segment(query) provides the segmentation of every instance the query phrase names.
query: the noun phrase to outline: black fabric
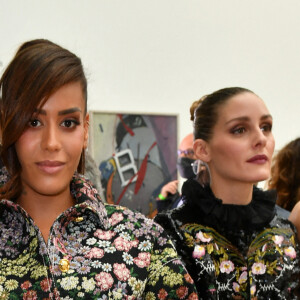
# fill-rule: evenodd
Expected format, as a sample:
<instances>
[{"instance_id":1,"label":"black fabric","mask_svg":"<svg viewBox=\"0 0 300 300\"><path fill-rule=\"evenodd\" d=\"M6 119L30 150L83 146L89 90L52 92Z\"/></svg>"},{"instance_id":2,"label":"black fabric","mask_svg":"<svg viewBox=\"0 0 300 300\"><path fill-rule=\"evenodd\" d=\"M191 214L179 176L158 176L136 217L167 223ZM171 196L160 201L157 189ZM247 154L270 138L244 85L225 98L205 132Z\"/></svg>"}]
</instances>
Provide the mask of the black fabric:
<instances>
[{"instance_id":1,"label":"black fabric","mask_svg":"<svg viewBox=\"0 0 300 300\"><path fill-rule=\"evenodd\" d=\"M182 214L183 221L196 222L200 222L205 225L214 227L218 231L241 229L259 228L269 223L274 218L276 210L275 211L276 192L272 190L270 191L263 191L255 187L253 191L253 200L247 205L222 204L222 200L216 198L208 185L203 187L195 180L189 179L183 184L182 191L182 195L183 201L187 204L182 209L191 211L193 215L187 214Z\"/></svg>"},{"instance_id":2,"label":"black fabric","mask_svg":"<svg viewBox=\"0 0 300 300\"><path fill-rule=\"evenodd\" d=\"M177 168L181 176L182 177L187 179L196 177L196 175L193 170L192 163L196 162L195 161L195 159L191 159L187 157L178 157L177 164Z\"/></svg>"},{"instance_id":3,"label":"black fabric","mask_svg":"<svg viewBox=\"0 0 300 300\"><path fill-rule=\"evenodd\" d=\"M181 198L180 194L177 192L174 194L168 194L168 197L164 200L158 200L156 201L157 209L158 212L161 212L172 209L176 207L178 203Z\"/></svg>"}]
</instances>

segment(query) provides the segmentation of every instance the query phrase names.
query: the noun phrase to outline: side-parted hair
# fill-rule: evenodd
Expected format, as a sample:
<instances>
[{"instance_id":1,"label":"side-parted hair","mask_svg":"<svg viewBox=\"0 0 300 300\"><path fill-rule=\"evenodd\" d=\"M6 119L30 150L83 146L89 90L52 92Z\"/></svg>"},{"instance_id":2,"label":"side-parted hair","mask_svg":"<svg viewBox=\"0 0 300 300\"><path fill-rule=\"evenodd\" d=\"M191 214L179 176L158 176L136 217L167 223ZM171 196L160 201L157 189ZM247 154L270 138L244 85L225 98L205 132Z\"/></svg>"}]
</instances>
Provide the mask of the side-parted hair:
<instances>
[{"instance_id":1,"label":"side-parted hair","mask_svg":"<svg viewBox=\"0 0 300 300\"><path fill-rule=\"evenodd\" d=\"M196 101L194 101L190 108L190 118L193 122L194 132L194 139L202 139L208 141L211 139L214 127L217 122L218 118L219 108L224 104L231 98L237 95L244 93L254 93L246 88L236 87L227 88L221 89L203 97Z\"/></svg>"},{"instance_id":2,"label":"side-parted hair","mask_svg":"<svg viewBox=\"0 0 300 300\"><path fill-rule=\"evenodd\" d=\"M0 198L15 199L20 195L22 189L20 176L21 172L21 166L19 162L15 148L15 144L24 131L37 108L42 107L49 97L65 84L76 82L80 82L85 100L85 114L87 111L87 82L81 61L75 54L48 40L40 39L36 39L24 43L20 47L12 60L4 72L0 80L0 127L2 135L1 159L6 167L11 179L0 189ZM84 152L83 150L78 168L78 172L83 173L84 169Z\"/></svg>"}]
</instances>

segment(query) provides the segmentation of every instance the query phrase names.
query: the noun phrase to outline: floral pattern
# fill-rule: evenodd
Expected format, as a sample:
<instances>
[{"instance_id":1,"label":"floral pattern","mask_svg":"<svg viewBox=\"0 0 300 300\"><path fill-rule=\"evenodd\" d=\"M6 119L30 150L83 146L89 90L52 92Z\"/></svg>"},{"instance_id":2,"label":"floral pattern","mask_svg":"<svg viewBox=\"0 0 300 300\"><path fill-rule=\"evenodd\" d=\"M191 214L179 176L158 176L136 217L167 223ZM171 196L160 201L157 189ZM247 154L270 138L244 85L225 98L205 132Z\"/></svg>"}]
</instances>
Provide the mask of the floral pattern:
<instances>
[{"instance_id":1,"label":"floral pattern","mask_svg":"<svg viewBox=\"0 0 300 300\"><path fill-rule=\"evenodd\" d=\"M9 175L6 168L5 167L1 167L2 165L1 160L0 163L0 187L5 184L8 180L9 179Z\"/></svg>"},{"instance_id":2,"label":"floral pattern","mask_svg":"<svg viewBox=\"0 0 300 300\"><path fill-rule=\"evenodd\" d=\"M104 204L100 201L97 192L83 177L75 176L71 184L71 191L78 203L60 215L53 224L49 238L46 244L39 230L30 217L20 206L9 200L1 200L0 205L1 216L0 227L0 299L147 299L199 299L192 279L179 259L172 243L159 225L139 213L127 209L123 207Z\"/></svg>"},{"instance_id":3,"label":"floral pattern","mask_svg":"<svg viewBox=\"0 0 300 300\"><path fill-rule=\"evenodd\" d=\"M209 187L203 187L195 181L187 180L183 186L183 192L185 203L179 208L156 215L155 220L164 227L172 239L178 252L184 261L189 272L195 282L198 292L199 299L273 299L298 299L296 294L299 287L299 243L296 236L294 226L287 220L275 215L275 200L269 192L254 189L252 202L248 205L224 205L221 200L214 197Z\"/></svg>"},{"instance_id":4,"label":"floral pattern","mask_svg":"<svg viewBox=\"0 0 300 300\"><path fill-rule=\"evenodd\" d=\"M293 232L290 228L269 228L258 234L251 243L246 257L243 257L238 249L222 236L221 236L213 229L197 224L185 224L181 228L185 235L187 243L193 250L193 257L197 266L200 266L200 274L207 274L203 278L211 278L210 295L216 295L216 290L219 289L219 296L230 295L235 299L248 299L247 293L249 289L251 294L251 299L264 299L269 295L273 295L284 292L287 296L292 287L280 281L279 278L283 278L289 274L288 270L297 269L299 261L296 259L297 255L295 248L295 244Z\"/></svg>"}]
</instances>

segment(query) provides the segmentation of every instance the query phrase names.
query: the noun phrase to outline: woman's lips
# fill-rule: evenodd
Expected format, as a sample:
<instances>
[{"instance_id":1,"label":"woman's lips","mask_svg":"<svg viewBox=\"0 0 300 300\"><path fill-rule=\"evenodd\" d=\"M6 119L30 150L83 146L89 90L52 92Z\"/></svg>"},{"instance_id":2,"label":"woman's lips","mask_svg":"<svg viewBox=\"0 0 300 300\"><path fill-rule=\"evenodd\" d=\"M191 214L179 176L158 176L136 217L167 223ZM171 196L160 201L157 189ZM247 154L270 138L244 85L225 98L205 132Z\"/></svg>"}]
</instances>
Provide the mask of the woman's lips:
<instances>
[{"instance_id":1,"label":"woman's lips","mask_svg":"<svg viewBox=\"0 0 300 300\"><path fill-rule=\"evenodd\" d=\"M51 174L53 174L60 171L64 166L64 163L59 161L50 161L46 160L48 161L44 161L38 162L36 163L40 170L41 170L46 173Z\"/></svg>"},{"instance_id":2,"label":"woman's lips","mask_svg":"<svg viewBox=\"0 0 300 300\"><path fill-rule=\"evenodd\" d=\"M263 164L267 162L268 161L268 157L265 155L257 155L253 157L246 161L249 163Z\"/></svg>"}]
</instances>

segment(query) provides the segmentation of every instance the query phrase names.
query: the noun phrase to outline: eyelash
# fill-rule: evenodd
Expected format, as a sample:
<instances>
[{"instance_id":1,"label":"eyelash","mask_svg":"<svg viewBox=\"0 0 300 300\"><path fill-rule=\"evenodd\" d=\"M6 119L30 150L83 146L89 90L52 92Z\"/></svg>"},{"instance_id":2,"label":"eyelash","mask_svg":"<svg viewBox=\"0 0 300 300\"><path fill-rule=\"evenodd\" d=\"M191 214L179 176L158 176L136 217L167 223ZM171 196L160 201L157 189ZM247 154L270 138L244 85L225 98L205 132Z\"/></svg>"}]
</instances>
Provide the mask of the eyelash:
<instances>
[{"instance_id":1,"label":"eyelash","mask_svg":"<svg viewBox=\"0 0 300 300\"><path fill-rule=\"evenodd\" d=\"M79 121L75 119L67 119L61 122L62 127L64 127L68 129L71 129L79 125L80 125L80 121ZM35 119L30 120L28 125L30 125L28 126L32 128L36 128L40 126L41 126L42 123L37 118L33 118ZM69 123L71 123L71 126L66 126L67 121ZM32 123L38 123L40 124L35 124L35 125Z\"/></svg>"},{"instance_id":2,"label":"eyelash","mask_svg":"<svg viewBox=\"0 0 300 300\"><path fill-rule=\"evenodd\" d=\"M78 120L72 119L66 119L68 120L64 120L61 124L68 123L66 122L72 123L72 126L62 126L69 129L70 129L75 127L81 124L80 123Z\"/></svg>"},{"instance_id":3,"label":"eyelash","mask_svg":"<svg viewBox=\"0 0 300 300\"><path fill-rule=\"evenodd\" d=\"M34 122L37 122L41 124L41 123L37 118L33 118L33 119L29 121L28 126L32 128L34 128L38 127L36 123L36 125L33 125Z\"/></svg>"},{"instance_id":4,"label":"eyelash","mask_svg":"<svg viewBox=\"0 0 300 300\"><path fill-rule=\"evenodd\" d=\"M232 134L236 135L243 134L246 130L247 129L243 126L236 126L238 127L234 127L231 131ZM266 123L268 124L264 124L259 128L263 129L263 131L267 132L271 132L272 130L272 124L270 124Z\"/></svg>"},{"instance_id":5,"label":"eyelash","mask_svg":"<svg viewBox=\"0 0 300 300\"><path fill-rule=\"evenodd\" d=\"M235 127L237 128L233 128L231 131L231 133L235 135L244 133L245 132L245 128L243 127ZM240 131L243 130L243 132Z\"/></svg>"},{"instance_id":6,"label":"eyelash","mask_svg":"<svg viewBox=\"0 0 300 300\"><path fill-rule=\"evenodd\" d=\"M272 130L272 124L265 124L260 128L264 128L268 129L263 131L271 132Z\"/></svg>"}]
</instances>

